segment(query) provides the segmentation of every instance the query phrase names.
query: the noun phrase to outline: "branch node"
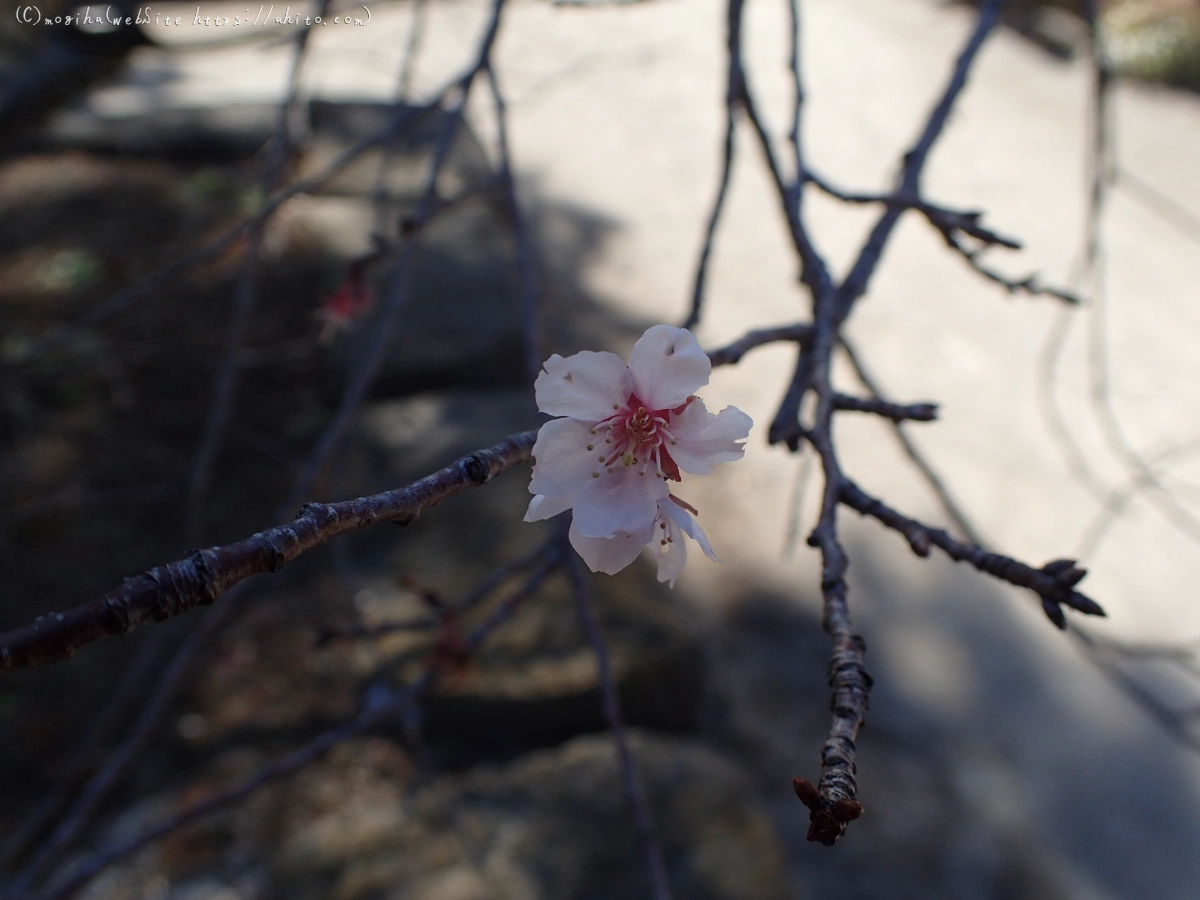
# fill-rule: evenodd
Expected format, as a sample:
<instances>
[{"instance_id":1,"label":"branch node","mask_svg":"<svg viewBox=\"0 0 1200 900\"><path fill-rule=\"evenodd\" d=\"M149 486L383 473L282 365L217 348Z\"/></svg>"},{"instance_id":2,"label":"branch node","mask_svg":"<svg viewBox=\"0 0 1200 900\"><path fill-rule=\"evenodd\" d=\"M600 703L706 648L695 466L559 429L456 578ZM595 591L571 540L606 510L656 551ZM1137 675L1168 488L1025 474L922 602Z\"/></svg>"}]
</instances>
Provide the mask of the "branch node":
<instances>
[{"instance_id":1,"label":"branch node","mask_svg":"<svg viewBox=\"0 0 1200 900\"><path fill-rule=\"evenodd\" d=\"M470 456L464 460L463 465L465 473L471 481L478 485L486 483L491 478L491 468L487 461L479 454L475 454Z\"/></svg>"}]
</instances>

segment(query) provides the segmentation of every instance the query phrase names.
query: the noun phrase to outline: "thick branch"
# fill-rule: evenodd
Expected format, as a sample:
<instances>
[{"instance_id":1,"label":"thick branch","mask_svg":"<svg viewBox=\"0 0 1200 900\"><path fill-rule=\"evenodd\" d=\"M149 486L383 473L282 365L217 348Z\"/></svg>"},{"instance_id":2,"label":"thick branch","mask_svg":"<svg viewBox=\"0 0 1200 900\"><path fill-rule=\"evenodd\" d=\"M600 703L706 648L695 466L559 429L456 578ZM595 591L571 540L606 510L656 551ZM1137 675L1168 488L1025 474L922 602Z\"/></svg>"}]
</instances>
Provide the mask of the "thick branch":
<instances>
[{"instance_id":1,"label":"thick branch","mask_svg":"<svg viewBox=\"0 0 1200 900\"><path fill-rule=\"evenodd\" d=\"M821 551L824 625L834 645L829 669L833 720L822 754L821 777L817 788L800 778L793 781L798 795L810 811L809 840L832 845L863 809L856 797L855 741L866 714L872 681L862 662L866 646L855 630L848 611L846 573L849 561L838 537L837 512L848 482L842 472L832 440L832 419L838 400L831 381L832 356L842 325L854 302L863 293L902 211L889 207L868 237L851 272L837 288L829 284L827 274L814 280L805 247L797 243L814 303L813 339L800 355L793 380L771 430L771 441L784 440L794 449L803 435L812 445L821 459L825 480L820 516L808 543ZM919 140L906 157L898 194L918 195L921 170L945 123L980 46L996 22L1002 0L989 0L981 12L977 28L960 56L943 97L931 115ZM811 387L818 399L812 427L803 432L798 417L805 393ZM788 216L794 237L806 237L797 210ZM756 125L769 156L768 136Z\"/></svg>"},{"instance_id":2,"label":"thick branch","mask_svg":"<svg viewBox=\"0 0 1200 900\"><path fill-rule=\"evenodd\" d=\"M102 598L61 613L43 616L29 626L0 635L0 671L65 659L86 644L105 637L121 635L151 621L158 621L212 602L233 585L255 575L278 571L287 563L333 537L383 522L410 523L424 510L469 487L485 483L500 472L529 460L537 432L515 433L491 448L480 450L405 488L334 504L307 503L292 523L271 529L229 546L196 551L186 559L160 566L126 581L121 587Z\"/></svg>"}]
</instances>

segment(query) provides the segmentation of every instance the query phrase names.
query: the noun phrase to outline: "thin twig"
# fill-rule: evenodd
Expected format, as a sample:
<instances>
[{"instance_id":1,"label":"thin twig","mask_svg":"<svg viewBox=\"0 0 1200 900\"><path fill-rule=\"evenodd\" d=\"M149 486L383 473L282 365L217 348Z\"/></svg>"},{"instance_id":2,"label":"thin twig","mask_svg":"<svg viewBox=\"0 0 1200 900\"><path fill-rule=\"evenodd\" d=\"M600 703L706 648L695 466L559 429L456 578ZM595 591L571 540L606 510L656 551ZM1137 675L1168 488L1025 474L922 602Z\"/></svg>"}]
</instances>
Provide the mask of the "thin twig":
<instances>
[{"instance_id":1,"label":"thin twig","mask_svg":"<svg viewBox=\"0 0 1200 900\"><path fill-rule=\"evenodd\" d=\"M1129 696L1145 711L1160 724L1169 735L1190 750L1200 751L1200 737L1188 724L1189 717L1163 703L1161 699L1127 672L1111 658L1113 650L1089 631L1072 622L1069 631L1081 645L1084 651L1083 656L1115 685Z\"/></svg>"},{"instance_id":2,"label":"thin twig","mask_svg":"<svg viewBox=\"0 0 1200 900\"><path fill-rule=\"evenodd\" d=\"M396 138L419 120L422 114L436 110L443 97L452 90L453 84L443 89L429 104L400 107L381 128L345 150L322 170L285 188L267 202L257 214L245 217L227 228L204 245L141 277L73 321L60 326L36 343L24 348L19 358L7 364L11 366L33 363L54 347L60 346L82 330L97 326L121 313L142 298L160 293L191 270L217 259L253 229L262 226L289 201L297 196L316 193L365 153Z\"/></svg>"},{"instance_id":3,"label":"thin twig","mask_svg":"<svg viewBox=\"0 0 1200 900\"><path fill-rule=\"evenodd\" d=\"M86 735L76 748L56 786L41 799L38 804L6 838L0 849L0 869L7 869L22 855L33 841L41 836L71 800L72 792L86 781L86 772L94 764L93 759L103 742L107 740L117 724L128 714L133 703L149 681L164 649L159 641L144 641L137 651L104 709L96 716Z\"/></svg>"},{"instance_id":4,"label":"thin twig","mask_svg":"<svg viewBox=\"0 0 1200 900\"><path fill-rule=\"evenodd\" d=\"M1032 296L1049 296L1075 306L1082 305L1082 300L1074 293L1066 289L1047 285L1041 282L1036 274L1030 274L1018 279L1006 276L982 263L979 258L983 248L967 248L950 227L941 227L934 222L948 247L956 251L977 274L1005 288L1009 294L1022 293Z\"/></svg>"},{"instance_id":5,"label":"thin twig","mask_svg":"<svg viewBox=\"0 0 1200 900\"><path fill-rule=\"evenodd\" d=\"M655 900L670 900L671 892L664 857L657 840L652 813L627 737L616 684L608 651L603 635L594 613L586 574L579 556L572 550L568 555L568 571L582 627L596 655L598 679L605 718L613 737L625 794L632 808L635 822L642 839L647 868Z\"/></svg>"},{"instance_id":6,"label":"thin twig","mask_svg":"<svg viewBox=\"0 0 1200 900\"><path fill-rule=\"evenodd\" d=\"M539 332L539 302L533 262L533 254L528 225L522 213L517 193L508 136L507 112L504 98L493 66L488 62L485 67L494 106L497 125L500 177L504 188L508 213L514 237L516 267L522 301L522 318L525 348L525 369L528 382L532 383L537 377L543 362Z\"/></svg>"},{"instance_id":7,"label":"thin twig","mask_svg":"<svg viewBox=\"0 0 1200 900\"><path fill-rule=\"evenodd\" d=\"M1067 421L1055 389L1058 378L1058 369L1073 319L1074 311L1065 307L1060 307L1039 356L1038 369L1038 405L1042 417L1070 475L1088 491L1101 504L1109 494L1109 487L1089 462Z\"/></svg>"},{"instance_id":8,"label":"thin twig","mask_svg":"<svg viewBox=\"0 0 1200 900\"><path fill-rule=\"evenodd\" d=\"M217 792L184 807L160 822L123 840L108 845L88 858L62 883L52 888L38 900L63 900L78 891L107 867L191 823L244 800L266 785L319 759L335 746L394 717L416 702L437 683L441 670L436 659L432 659L422 674L412 685L400 690L382 688L387 693L383 697L369 690L364 708L356 718L327 732L289 754L267 765L232 788ZM472 652L530 596L539 588L549 574L561 564L561 554L551 554L523 584L506 598L488 618L464 640L466 651Z\"/></svg>"},{"instance_id":9,"label":"thin twig","mask_svg":"<svg viewBox=\"0 0 1200 900\"><path fill-rule=\"evenodd\" d=\"M227 618L244 586L237 585L220 597L200 623L187 637L158 676L152 693L139 711L137 718L117 746L106 758L103 764L78 794L69 809L11 885L18 894L30 887L50 863L76 839L129 769L151 738L174 698L177 688L199 650L207 640Z\"/></svg>"},{"instance_id":10,"label":"thin twig","mask_svg":"<svg viewBox=\"0 0 1200 900\"><path fill-rule=\"evenodd\" d=\"M1200 217L1171 197L1160 192L1138 176L1134 175L1114 161L1112 171L1115 186L1124 188L1145 207L1154 211L1164 220L1173 225L1180 233L1194 241L1200 242Z\"/></svg>"},{"instance_id":11,"label":"thin twig","mask_svg":"<svg viewBox=\"0 0 1200 900\"><path fill-rule=\"evenodd\" d=\"M847 478L841 490L840 501L863 515L871 517L904 536L916 555L926 557L934 545L953 560L967 562L980 571L1013 585L1027 588L1040 596L1045 614L1060 628L1066 627L1061 605L1065 605L1085 614L1104 617L1105 613L1097 603L1073 588L1087 573L1068 558L1055 560L1037 569L1007 556L987 551L973 543L956 540L943 530L931 527L896 511L883 502L867 494Z\"/></svg>"},{"instance_id":12,"label":"thin twig","mask_svg":"<svg viewBox=\"0 0 1200 900\"><path fill-rule=\"evenodd\" d=\"M802 32L800 0L788 0L790 33L789 68L792 77L794 97L792 126L788 137L793 148L794 168L793 203L799 211L802 204L804 189L808 180L808 170L804 161L802 130L805 93L803 82L801 60L801 48Z\"/></svg>"},{"instance_id":13,"label":"thin twig","mask_svg":"<svg viewBox=\"0 0 1200 900\"><path fill-rule=\"evenodd\" d=\"M813 468L813 456L808 445L799 447L800 464L790 502L788 518L788 527L785 537L783 549L784 558L791 558L798 543L801 532L801 517L804 499Z\"/></svg>"},{"instance_id":14,"label":"thin twig","mask_svg":"<svg viewBox=\"0 0 1200 900\"><path fill-rule=\"evenodd\" d=\"M447 614L460 617L473 609L494 593L506 580L559 551L560 539L556 535L547 542L539 546L529 553L495 569L459 601L439 610L440 615L429 615L405 620L381 623L375 626L326 624L321 626L318 644L323 646L334 640L359 639L371 639L399 632L435 630L442 625Z\"/></svg>"},{"instance_id":15,"label":"thin twig","mask_svg":"<svg viewBox=\"0 0 1200 900\"><path fill-rule=\"evenodd\" d=\"M905 155L902 174L895 193L899 196L919 196L921 175L932 148L944 129L957 99L966 85L967 78L980 49L997 23L1005 0L989 0L981 7L975 28L958 58L946 88L929 117L919 139ZM871 277L878 265L889 237L903 212L903 208L889 207L884 212L872 230L850 272L840 286L838 293L839 316L844 319L855 301L865 293Z\"/></svg>"},{"instance_id":16,"label":"thin twig","mask_svg":"<svg viewBox=\"0 0 1200 900\"><path fill-rule=\"evenodd\" d=\"M185 520L185 545L194 546L202 540L207 502L213 469L225 438L236 400L240 370L238 361L255 308L262 262L261 247L266 232L264 206L249 232L244 261L234 291L233 314L228 331L224 356L214 381L213 399L195 456L189 482ZM297 33L286 93L279 107L276 134L269 147L268 158L261 182L264 204L275 190L293 147L292 123L300 96L300 75L306 59L310 29L304 28ZM319 0L317 15L324 17L330 0Z\"/></svg>"},{"instance_id":17,"label":"thin twig","mask_svg":"<svg viewBox=\"0 0 1200 900\"><path fill-rule=\"evenodd\" d=\"M156 729L199 650L225 623L239 605L240 585L217 598L217 602L173 658L157 682L153 693L135 724L81 793L71 811L55 830L45 847L39 850L38 859L47 861L69 844L87 823L111 790L123 777ZM429 213L421 224L428 224L434 217L472 193L477 186L471 186L450 200L441 202ZM421 227L411 222L407 236L412 239ZM287 514L289 507L283 507L280 518ZM259 221L265 221L267 209Z\"/></svg>"},{"instance_id":18,"label":"thin twig","mask_svg":"<svg viewBox=\"0 0 1200 900\"><path fill-rule=\"evenodd\" d=\"M731 19L727 37L729 49L729 59L725 100L725 123L721 169L717 191L708 217L703 244L697 262L693 282L692 298L689 313L682 327L693 328L700 322L709 265L717 228L722 214L730 180L735 150L736 106L741 93L740 83L741 71L738 55L740 51L737 46L739 37Z\"/></svg>"},{"instance_id":19,"label":"thin twig","mask_svg":"<svg viewBox=\"0 0 1200 900\"><path fill-rule=\"evenodd\" d=\"M415 0L408 37L397 78L394 102L398 108L407 105L421 45L424 39L428 0ZM389 223L389 194L386 180L394 155L394 145L390 143L384 146L380 155L374 194L375 228L377 233L383 235L390 234Z\"/></svg>"},{"instance_id":20,"label":"thin twig","mask_svg":"<svg viewBox=\"0 0 1200 900\"><path fill-rule=\"evenodd\" d=\"M838 393L834 397L833 406L836 411L850 411L870 413L890 420L897 423L905 421L934 421L937 417L937 404L927 402L904 405L889 402L876 397L864 398Z\"/></svg>"},{"instance_id":21,"label":"thin twig","mask_svg":"<svg viewBox=\"0 0 1200 900\"><path fill-rule=\"evenodd\" d=\"M895 193L882 194L849 192L834 186L823 177L809 170L806 174L807 180L815 185L824 193L843 202L859 205L868 204L880 204L902 210L910 209L921 213L939 230L961 231L987 245L994 245L1016 250L1021 249L1021 243L1015 239L1001 235L978 224L983 212L955 210L931 203L918 196Z\"/></svg>"},{"instance_id":22,"label":"thin twig","mask_svg":"<svg viewBox=\"0 0 1200 900\"><path fill-rule=\"evenodd\" d=\"M1116 170L1115 151L1111 137L1111 88L1114 76L1103 50L1098 21L1099 12L1096 0L1085 0L1084 11L1091 32L1093 49L1093 134L1091 164L1091 189L1084 243L1085 270L1092 278L1092 300L1088 334L1089 398L1106 443L1131 473L1135 473L1145 488L1145 497L1169 523L1194 542L1200 543L1200 519L1180 503L1162 483L1129 439L1114 407L1110 382L1111 368L1107 338L1108 301L1102 242L1102 222L1113 174Z\"/></svg>"},{"instance_id":23,"label":"thin twig","mask_svg":"<svg viewBox=\"0 0 1200 900\"><path fill-rule=\"evenodd\" d=\"M790 325L752 330L728 345L707 352L713 367L717 366L737 364L748 351L763 345L776 342L794 342L802 345L811 340L812 329L810 325L801 323Z\"/></svg>"},{"instance_id":24,"label":"thin twig","mask_svg":"<svg viewBox=\"0 0 1200 900\"><path fill-rule=\"evenodd\" d=\"M963 536L978 546L987 546L981 534L971 521L942 478L915 445L899 422L893 422L893 432L905 453L933 490L944 510ZM881 389L877 382L866 369L852 342L843 332L840 337L842 348L863 385L875 397L881 397Z\"/></svg>"},{"instance_id":25,"label":"thin twig","mask_svg":"<svg viewBox=\"0 0 1200 900\"><path fill-rule=\"evenodd\" d=\"M1142 493L1148 485L1142 473L1133 473L1126 484L1115 489L1108 495L1092 520L1083 532L1076 555L1082 561L1094 555L1106 533L1134 497ZM1200 438L1192 438L1169 447L1147 458L1147 463L1158 468L1170 461L1195 456L1200 447Z\"/></svg>"},{"instance_id":26,"label":"thin twig","mask_svg":"<svg viewBox=\"0 0 1200 900\"><path fill-rule=\"evenodd\" d=\"M381 313L375 323L371 341L345 389L337 411L318 439L309 461L285 505L292 506L304 499L357 412L385 358L392 330L408 299L417 244L415 240L406 239L395 264ZM500 26L504 0L493 0L490 18L480 42L474 64L460 78L457 84L457 96L451 108L445 111L441 129L434 149L424 190L415 210L402 230L412 234L427 224L439 207L437 185L439 176L454 144L475 79L486 67Z\"/></svg>"}]
</instances>

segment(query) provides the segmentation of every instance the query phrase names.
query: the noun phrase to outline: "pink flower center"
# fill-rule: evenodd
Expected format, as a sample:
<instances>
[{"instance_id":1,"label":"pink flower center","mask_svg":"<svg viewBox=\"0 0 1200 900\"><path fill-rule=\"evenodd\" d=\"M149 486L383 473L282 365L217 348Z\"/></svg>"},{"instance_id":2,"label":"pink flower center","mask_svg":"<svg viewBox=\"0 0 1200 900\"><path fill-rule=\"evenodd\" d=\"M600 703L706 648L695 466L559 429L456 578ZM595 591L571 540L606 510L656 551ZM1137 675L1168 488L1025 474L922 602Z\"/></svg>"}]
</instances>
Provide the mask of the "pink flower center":
<instances>
[{"instance_id":1,"label":"pink flower center","mask_svg":"<svg viewBox=\"0 0 1200 900\"><path fill-rule=\"evenodd\" d=\"M612 473L617 465L631 466L641 464L640 474L644 475L651 463L655 468L655 474L661 478L681 481L679 468L670 455L668 446L676 443L669 429L673 410L651 410L636 394L632 394L622 406L614 405L615 413L596 424L592 430L593 434L605 433L602 453L597 460ZM588 449L595 451L595 446L590 444Z\"/></svg>"}]
</instances>

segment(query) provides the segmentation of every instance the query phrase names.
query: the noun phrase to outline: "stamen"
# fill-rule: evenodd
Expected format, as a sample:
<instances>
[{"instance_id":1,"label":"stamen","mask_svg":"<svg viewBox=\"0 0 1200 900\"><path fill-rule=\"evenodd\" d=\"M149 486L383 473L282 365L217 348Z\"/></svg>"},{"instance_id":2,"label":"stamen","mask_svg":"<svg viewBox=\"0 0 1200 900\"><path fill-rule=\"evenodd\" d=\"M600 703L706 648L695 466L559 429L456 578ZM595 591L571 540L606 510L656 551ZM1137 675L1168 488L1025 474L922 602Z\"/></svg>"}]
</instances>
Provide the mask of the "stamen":
<instances>
[{"instance_id":1,"label":"stamen","mask_svg":"<svg viewBox=\"0 0 1200 900\"><path fill-rule=\"evenodd\" d=\"M668 499L675 503L678 506L686 510L694 515L699 515L698 510L685 501L672 494L668 494Z\"/></svg>"}]
</instances>

